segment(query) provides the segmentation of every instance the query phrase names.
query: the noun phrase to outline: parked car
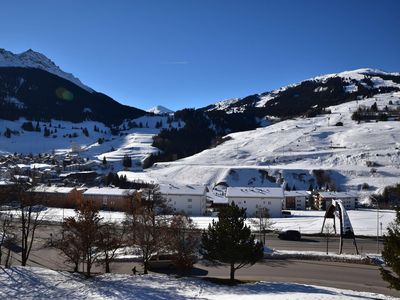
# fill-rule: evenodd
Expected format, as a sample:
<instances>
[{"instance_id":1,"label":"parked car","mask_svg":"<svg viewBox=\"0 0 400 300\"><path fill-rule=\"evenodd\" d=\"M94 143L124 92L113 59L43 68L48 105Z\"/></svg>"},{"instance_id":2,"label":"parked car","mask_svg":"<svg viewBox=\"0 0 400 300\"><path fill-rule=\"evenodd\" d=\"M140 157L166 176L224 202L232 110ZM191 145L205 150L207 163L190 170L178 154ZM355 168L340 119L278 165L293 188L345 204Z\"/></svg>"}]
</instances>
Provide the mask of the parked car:
<instances>
[{"instance_id":1,"label":"parked car","mask_svg":"<svg viewBox=\"0 0 400 300\"><path fill-rule=\"evenodd\" d=\"M278 238L284 240L289 240L300 241L301 239L301 233L299 231L295 230L289 230L279 233Z\"/></svg>"},{"instance_id":2,"label":"parked car","mask_svg":"<svg viewBox=\"0 0 400 300\"><path fill-rule=\"evenodd\" d=\"M173 259L173 255L169 254L159 254L161 255L156 255L152 257L149 261L149 269L155 270L158 269L172 269L174 266Z\"/></svg>"}]
</instances>

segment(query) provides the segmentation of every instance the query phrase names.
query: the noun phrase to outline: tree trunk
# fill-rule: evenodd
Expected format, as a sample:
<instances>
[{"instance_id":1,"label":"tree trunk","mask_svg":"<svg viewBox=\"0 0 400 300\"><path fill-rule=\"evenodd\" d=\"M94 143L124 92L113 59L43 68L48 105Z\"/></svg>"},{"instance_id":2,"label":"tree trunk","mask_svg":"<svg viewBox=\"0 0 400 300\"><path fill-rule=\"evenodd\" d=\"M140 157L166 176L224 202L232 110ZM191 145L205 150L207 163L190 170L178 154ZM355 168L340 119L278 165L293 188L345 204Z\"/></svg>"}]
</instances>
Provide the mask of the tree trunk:
<instances>
[{"instance_id":1,"label":"tree trunk","mask_svg":"<svg viewBox=\"0 0 400 300\"><path fill-rule=\"evenodd\" d=\"M74 272L78 272L79 262L76 262L74 268Z\"/></svg>"},{"instance_id":2,"label":"tree trunk","mask_svg":"<svg viewBox=\"0 0 400 300\"><path fill-rule=\"evenodd\" d=\"M142 273L147 274L148 274L148 263L146 260L143 265L144 267L144 272Z\"/></svg>"},{"instance_id":3,"label":"tree trunk","mask_svg":"<svg viewBox=\"0 0 400 300\"><path fill-rule=\"evenodd\" d=\"M8 247L8 249L5 263L5 267L8 268L9 268L11 264L10 263L10 257L11 251L11 247Z\"/></svg>"},{"instance_id":4,"label":"tree trunk","mask_svg":"<svg viewBox=\"0 0 400 300\"><path fill-rule=\"evenodd\" d=\"M87 274L85 275L89 278L91 275L91 264L88 260L87 265L87 273L86 271Z\"/></svg>"},{"instance_id":5,"label":"tree trunk","mask_svg":"<svg viewBox=\"0 0 400 300\"><path fill-rule=\"evenodd\" d=\"M106 260L105 263L105 273L110 273L110 264L109 260Z\"/></svg>"},{"instance_id":6,"label":"tree trunk","mask_svg":"<svg viewBox=\"0 0 400 300\"><path fill-rule=\"evenodd\" d=\"M230 266L230 281L233 282L234 282L235 278L234 279L235 275L235 272L234 263L231 263Z\"/></svg>"}]
</instances>

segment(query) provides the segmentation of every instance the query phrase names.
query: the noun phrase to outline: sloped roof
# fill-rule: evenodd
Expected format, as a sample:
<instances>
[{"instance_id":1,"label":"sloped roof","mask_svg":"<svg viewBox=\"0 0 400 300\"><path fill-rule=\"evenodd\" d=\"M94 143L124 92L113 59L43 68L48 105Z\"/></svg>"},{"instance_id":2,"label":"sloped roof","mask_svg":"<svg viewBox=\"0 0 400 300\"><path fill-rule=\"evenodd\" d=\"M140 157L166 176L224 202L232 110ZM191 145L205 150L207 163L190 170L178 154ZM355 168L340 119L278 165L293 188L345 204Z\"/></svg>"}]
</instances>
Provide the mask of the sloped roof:
<instances>
[{"instance_id":1,"label":"sloped roof","mask_svg":"<svg viewBox=\"0 0 400 300\"><path fill-rule=\"evenodd\" d=\"M284 197L283 190L282 188L273 188L251 187L228 187L227 189L226 196L229 197L239 197L260 198L282 198Z\"/></svg>"},{"instance_id":2,"label":"sloped roof","mask_svg":"<svg viewBox=\"0 0 400 300\"><path fill-rule=\"evenodd\" d=\"M303 196L306 197L310 195L310 192L302 190L298 190L300 191L284 191L285 198L286 197L299 197Z\"/></svg>"},{"instance_id":3,"label":"sloped roof","mask_svg":"<svg viewBox=\"0 0 400 300\"><path fill-rule=\"evenodd\" d=\"M88 189L82 194L87 195L102 195L121 196L125 196L130 195L136 192L136 190L132 189L123 189L107 187L93 187Z\"/></svg>"},{"instance_id":4,"label":"sloped roof","mask_svg":"<svg viewBox=\"0 0 400 300\"><path fill-rule=\"evenodd\" d=\"M67 194L71 192L76 188L72 187L65 187L51 186L41 185L39 186L33 187L30 191L38 193L54 193Z\"/></svg>"},{"instance_id":5,"label":"sloped roof","mask_svg":"<svg viewBox=\"0 0 400 300\"><path fill-rule=\"evenodd\" d=\"M318 193L321 197L326 198L334 198L338 199L343 198L351 198L359 196L356 193L352 192L320 192Z\"/></svg>"},{"instance_id":6,"label":"sloped roof","mask_svg":"<svg viewBox=\"0 0 400 300\"><path fill-rule=\"evenodd\" d=\"M173 195L205 195L206 190L206 186L202 185L186 185L166 184L160 184L160 193L166 195L170 194Z\"/></svg>"}]
</instances>

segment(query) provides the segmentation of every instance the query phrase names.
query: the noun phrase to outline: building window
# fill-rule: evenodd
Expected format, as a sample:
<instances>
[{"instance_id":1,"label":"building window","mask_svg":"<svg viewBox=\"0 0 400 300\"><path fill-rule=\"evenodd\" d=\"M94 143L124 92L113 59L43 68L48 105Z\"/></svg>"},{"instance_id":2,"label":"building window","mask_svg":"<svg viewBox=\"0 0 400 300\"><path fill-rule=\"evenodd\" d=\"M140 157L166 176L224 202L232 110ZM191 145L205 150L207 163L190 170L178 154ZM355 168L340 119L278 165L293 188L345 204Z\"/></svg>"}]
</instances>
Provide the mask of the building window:
<instances>
[{"instance_id":1,"label":"building window","mask_svg":"<svg viewBox=\"0 0 400 300\"><path fill-rule=\"evenodd\" d=\"M271 201L268 201L268 205L271 205Z\"/></svg>"},{"instance_id":2,"label":"building window","mask_svg":"<svg viewBox=\"0 0 400 300\"><path fill-rule=\"evenodd\" d=\"M246 200L242 201L245 203L246 203Z\"/></svg>"},{"instance_id":3,"label":"building window","mask_svg":"<svg viewBox=\"0 0 400 300\"><path fill-rule=\"evenodd\" d=\"M188 205L188 208L191 209L192 207L192 205Z\"/></svg>"},{"instance_id":4,"label":"building window","mask_svg":"<svg viewBox=\"0 0 400 300\"><path fill-rule=\"evenodd\" d=\"M192 199L188 199L188 202L192 202Z\"/></svg>"}]
</instances>

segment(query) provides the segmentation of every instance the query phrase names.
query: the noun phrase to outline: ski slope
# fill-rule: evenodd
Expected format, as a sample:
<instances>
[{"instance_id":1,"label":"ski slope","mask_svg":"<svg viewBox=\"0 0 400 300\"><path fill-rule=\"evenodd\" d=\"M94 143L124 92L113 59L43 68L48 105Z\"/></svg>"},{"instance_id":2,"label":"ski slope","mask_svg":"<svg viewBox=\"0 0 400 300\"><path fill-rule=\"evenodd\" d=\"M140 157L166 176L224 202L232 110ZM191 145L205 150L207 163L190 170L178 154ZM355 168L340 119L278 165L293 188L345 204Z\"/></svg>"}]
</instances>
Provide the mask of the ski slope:
<instances>
[{"instance_id":1,"label":"ski slope","mask_svg":"<svg viewBox=\"0 0 400 300\"><path fill-rule=\"evenodd\" d=\"M211 186L224 182L231 186L249 185L260 186L270 186L271 182L263 180L260 170L278 178L283 178L291 186L295 185L297 189L308 189L312 175L312 170L321 169L329 170L331 178L338 188L347 189L358 189L364 183L368 183L372 189L399 182L400 172L400 121L357 123L351 119L351 115L360 105L369 106L377 102L378 108L382 109L386 106L396 108L400 108L400 92L381 94L374 97L330 107L332 113L310 118L298 118L279 122L269 126L250 131L235 133L228 135L231 139L216 147L178 161L158 164L146 172L147 176L159 181L207 184ZM134 179L136 174L132 173L127 176ZM344 126L335 126L338 122L342 122Z\"/></svg>"}]
</instances>

